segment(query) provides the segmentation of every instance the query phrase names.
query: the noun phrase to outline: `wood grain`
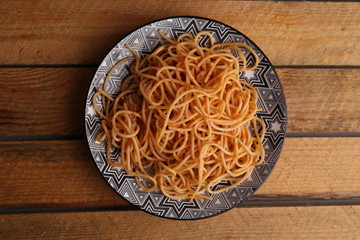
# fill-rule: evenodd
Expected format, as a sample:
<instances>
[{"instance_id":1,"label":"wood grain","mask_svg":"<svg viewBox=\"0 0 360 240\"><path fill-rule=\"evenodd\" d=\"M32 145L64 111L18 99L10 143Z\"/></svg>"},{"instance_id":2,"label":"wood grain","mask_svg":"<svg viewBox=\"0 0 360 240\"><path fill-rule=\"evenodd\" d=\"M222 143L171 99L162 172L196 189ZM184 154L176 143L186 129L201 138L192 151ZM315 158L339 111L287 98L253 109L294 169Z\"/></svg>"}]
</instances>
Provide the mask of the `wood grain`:
<instances>
[{"instance_id":1,"label":"wood grain","mask_svg":"<svg viewBox=\"0 0 360 240\"><path fill-rule=\"evenodd\" d=\"M78 135L83 134L85 97L91 80L95 72L95 68L0 68L0 83L1 89L0 102L5 103L0 105L0 136L49 135ZM360 101L360 69L277 69L286 96L288 115L288 132L349 132L360 131L360 111L358 111L358 105Z\"/></svg>"},{"instance_id":2,"label":"wood grain","mask_svg":"<svg viewBox=\"0 0 360 240\"><path fill-rule=\"evenodd\" d=\"M130 31L150 21L170 16L189 15L208 17L225 23L241 31L253 40L268 56L275 65L358 65L360 61L360 47L359 43L360 33L360 3L289 1L216 1L181 1L169 0L165 5L162 0L146 1L139 1L111 0L104 4L101 0L91 1L82 0L48 1L44 0L27 2L4 0L0 2L0 42L2 53L0 57L0 64L98 64L109 50L113 46Z\"/></svg>"},{"instance_id":3,"label":"wood grain","mask_svg":"<svg viewBox=\"0 0 360 240\"><path fill-rule=\"evenodd\" d=\"M288 132L355 132L360 130L360 111L358 111L358 106L360 102L360 69L278 69L279 78L283 86L286 99L288 115Z\"/></svg>"},{"instance_id":4,"label":"wood grain","mask_svg":"<svg viewBox=\"0 0 360 240\"><path fill-rule=\"evenodd\" d=\"M99 174L87 149L86 142L79 141L52 141L0 142L0 166L0 181L1 185L0 198L0 210L19 209L24 208L41 209L61 207L91 207L120 206L126 204L105 182ZM288 138L280 158L274 170L263 186L259 190L249 201L266 202L320 200L342 200L347 199L360 200L360 162L356 160L360 154L360 138Z\"/></svg>"},{"instance_id":5,"label":"wood grain","mask_svg":"<svg viewBox=\"0 0 360 240\"><path fill-rule=\"evenodd\" d=\"M95 71L96 70L92 68L0 68L0 84L1 88L0 101L7 104L1 104L0 109L0 136L29 135L79 135L83 133L83 129L85 98L89 85Z\"/></svg>"},{"instance_id":6,"label":"wood grain","mask_svg":"<svg viewBox=\"0 0 360 240\"><path fill-rule=\"evenodd\" d=\"M356 240L360 235L360 206L326 206L322 207L274 207L234 209L216 217L195 221L175 221L152 216L140 211L106 212L87 212L32 214L12 215L0 215L0 238L5 239L18 239L24 236L28 239L97 239L220 239L305 239L328 240L330 235L332 239L341 239Z\"/></svg>"},{"instance_id":7,"label":"wood grain","mask_svg":"<svg viewBox=\"0 0 360 240\"><path fill-rule=\"evenodd\" d=\"M0 180L1 185L0 198L1 208L33 207L37 208L48 207L67 207L107 205L117 205L126 203L120 198L111 189L102 178L93 161L85 141L27 141L23 142L0 142L0 157L2 166Z\"/></svg>"}]
</instances>

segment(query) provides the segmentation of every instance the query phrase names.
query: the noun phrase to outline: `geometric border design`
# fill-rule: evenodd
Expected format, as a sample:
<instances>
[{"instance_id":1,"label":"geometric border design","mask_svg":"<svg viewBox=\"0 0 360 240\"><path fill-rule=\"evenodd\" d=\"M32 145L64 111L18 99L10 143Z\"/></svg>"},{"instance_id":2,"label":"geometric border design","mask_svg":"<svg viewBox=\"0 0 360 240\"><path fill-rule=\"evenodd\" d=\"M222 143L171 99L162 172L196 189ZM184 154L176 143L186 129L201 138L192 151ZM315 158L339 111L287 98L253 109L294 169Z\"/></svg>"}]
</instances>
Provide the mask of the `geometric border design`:
<instances>
[{"instance_id":1,"label":"geometric border design","mask_svg":"<svg viewBox=\"0 0 360 240\"><path fill-rule=\"evenodd\" d=\"M274 167L279 157L284 143L287 123L287 116L285 98L281 84L274 68L263 52L248 38L237 30L223 23L206 18L185 16L187 17L174 17L158 20L145 25L135 30L123 38L119 43L114 46L101 63L96 72L90 85L85 106L85 127L87 141L96 166L105 180L117 193L127 201L145 211L154 215L172 219L200 219L217 215L238 206L256 191L264 182ZM264 142L265 154L265 162L255 167L250 177L241 184L224 192L212 195L213 199L201 201L195 200L191 203L186 200L173 200L166 197L158 191L147 192L138 187L133 177L127 175L124 170L110 166L105 158L104 144L95 141L97 134L101 131L100 118L96 113L92 104L92 97L98 88L102 87L103 82L109 70L120 60L131 55L130 51L124 47L127 43L142 57L150 54L153 50L166 42L157 34L158 29L174 40L180 34L187 32L194 35L200 31L207 31L212 34L216 42L243 42L254 49L260 60L258 67L251 71L244 71L239 78L252 84L259 94L258 106L263 110L256 115L265 121L266 131ZM109 82L107 91L113 95L118 94L120 82L129 74L128 69L129 64L125 64L117 69L112 75ZM231 183L225 181L220 183L216 187L221 187ZM204 38L199 44L207 45L207 38ZM117 152L113 151L113 157L118 157ZM251 63L251 54L246 54Z\"/></svg>"}]
</instances>

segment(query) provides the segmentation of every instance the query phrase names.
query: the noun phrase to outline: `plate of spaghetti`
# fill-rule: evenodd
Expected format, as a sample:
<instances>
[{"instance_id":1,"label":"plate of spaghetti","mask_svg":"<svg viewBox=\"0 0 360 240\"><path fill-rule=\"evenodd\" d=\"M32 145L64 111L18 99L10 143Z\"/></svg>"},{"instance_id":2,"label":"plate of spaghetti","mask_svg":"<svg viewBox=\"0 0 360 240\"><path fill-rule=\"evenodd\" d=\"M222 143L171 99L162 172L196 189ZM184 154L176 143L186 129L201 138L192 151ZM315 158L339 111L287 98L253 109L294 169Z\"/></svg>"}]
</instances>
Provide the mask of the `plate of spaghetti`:
<instances>
[{"instance_id":1,"label":"plate of spaghetti","mask_svg":"<svg viewBox=\"0 0 360 240\"><path fill-rule=\"evenodd\" d=\"M287 115L284 95L279 79L273 66L263 52L248 38L237 30L223 23L209 19L197 17L172 17L154 21L135 30L127 35L111 49L99 66L90 84L85 107L85 127L88 144L96 166L107 183L122 197L128 202L153 215L173 219L200 219L218 215L239 205L252 195L264 182L274 167L279 157L285 138Z\"/></svg>"}]
</instances>

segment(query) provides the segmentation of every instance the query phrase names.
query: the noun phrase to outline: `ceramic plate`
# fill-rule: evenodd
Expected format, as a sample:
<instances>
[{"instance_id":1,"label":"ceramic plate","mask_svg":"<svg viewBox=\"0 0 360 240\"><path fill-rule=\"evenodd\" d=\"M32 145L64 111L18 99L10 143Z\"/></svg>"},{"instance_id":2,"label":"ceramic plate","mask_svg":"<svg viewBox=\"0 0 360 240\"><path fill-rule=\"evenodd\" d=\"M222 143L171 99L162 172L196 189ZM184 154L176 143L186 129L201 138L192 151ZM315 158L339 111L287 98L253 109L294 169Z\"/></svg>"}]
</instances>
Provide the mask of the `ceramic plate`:
<instances>
[{"instance_id":1,"label":"ceramic plate","mask_svg":"<svg viewBox=\"0 0 360 240\"><path fill-rule=\"evenodd\" d=\"M274 167L279 157L284 141L286 129L286 109L284 93L274 68L263 52L248 38L237 30L221 22L199 17L172 17L151 22L137 29L124 37L106 56L98 68L91 82L86 100L85 119L86 136L92 156L99 171L108 184L122 197L130 203L151 214L172 219L199 219L217 215L236 207L252 195L265 181ZM112 66L122 59L131 56L130 50L124 47L126 43L138 52L139 57L144 57L166 42L157 34L158 29L173 39L183 33L187 32L193 35L200 31L209 31L214 37L217 42L243 42L252 47L259 56L260 62L257 68L251 71L246 71L241 74L241 78L254 86L259 94L258 106L263 110L256 114L266 122L266 135L263 143L266 151L265 161L256 167L250 177L240 185L224 192L212 195L213 199L201 202L196 200L191 203L186 200L181 201L169 199L158 191L147 192L139 188L132 176L128 176L124 170L110 166L107 162L105 156L105 145L95 140L101 130L100 117L94 110L92 103L92 97L96 90L101 87L106 76ZM107 91L112 94L117 94L120 83L129 73L127 63L112 73ZM114 158L119 157L116 149L111 152ZM216 187L221 187L230 183L223 181ZM251 62L251 54L246 54Z\"/></svg>"}]
</instances>

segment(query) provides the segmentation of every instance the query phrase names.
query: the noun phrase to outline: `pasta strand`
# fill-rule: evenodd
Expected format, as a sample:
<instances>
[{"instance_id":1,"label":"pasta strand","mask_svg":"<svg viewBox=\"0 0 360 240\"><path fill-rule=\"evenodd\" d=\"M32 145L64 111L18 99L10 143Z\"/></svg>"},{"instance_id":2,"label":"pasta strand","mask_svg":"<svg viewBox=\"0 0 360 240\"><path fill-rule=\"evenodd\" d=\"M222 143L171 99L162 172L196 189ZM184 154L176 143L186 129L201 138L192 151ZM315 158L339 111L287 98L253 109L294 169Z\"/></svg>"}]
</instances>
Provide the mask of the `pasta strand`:
<instances>
[{"instance_id":1,"label":"pasta strand","mask_svg":"<svg viewBox=\"0 0 360 240\"><path fill-rule=\"evenodd\" d=\"M94 109L102 118L102 131L96 140L106 142L106 159L113 167L122 167L130 175L134 176L138 186L147 191L158 189L166 196L174 200L186 199L190 201L212 199L206 193L214 194L236 186L249 177L255 166L263 162L265 155L263 144L266 127L265 123L256 116L258 95L255 88L250 84L239 79L242 71L255 69L260 61L256 52L244 43L216 43L210 32L200 32L194 37L188 33L180 35L176 40L172 40L163 33L158 33L169 42L158 48L151 54L141 59L131 47L127 46L134 56L120 61L109 72L102 87L93 96ZM125 61L134 61L130 67L130 76L123 80L118 96L111 96L106 90L111 74ZM120 149L120 159L112 159L110 155L112 146ZM249 66L243 51L247 51L255 59L255 63ZM199 41L206 36L210 43L210 47L199 46ZM221 188L214 187L223 180L231 181L231 185ZM96 106L99 97L102 107Z\"/></svg>"}]
</instances>

